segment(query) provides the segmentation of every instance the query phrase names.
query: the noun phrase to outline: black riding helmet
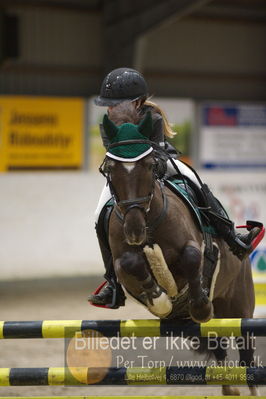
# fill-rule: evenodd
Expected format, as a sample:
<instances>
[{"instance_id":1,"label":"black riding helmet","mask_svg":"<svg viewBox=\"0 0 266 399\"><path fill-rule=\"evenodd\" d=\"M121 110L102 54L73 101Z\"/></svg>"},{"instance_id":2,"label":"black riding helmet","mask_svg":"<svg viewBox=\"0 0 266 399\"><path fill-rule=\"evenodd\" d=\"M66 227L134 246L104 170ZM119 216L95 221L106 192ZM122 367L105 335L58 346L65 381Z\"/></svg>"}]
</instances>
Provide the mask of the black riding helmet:
<instances>
[{"instance_id":1,"label":"black riding helmet","mask_svg":"<svg viewBox=\"0 0 266 399\"><path fill-rule=\"evenodd\" d=\"M145 80L143 76L137 71L133 69L129 68L119 68L111 71L104 79L101 87L100 94L94 101L96 105L101 106L113 106L127 100L132 101L142 98L147 97L148 93L148 88Z\"/></svg>"}]
</instances>

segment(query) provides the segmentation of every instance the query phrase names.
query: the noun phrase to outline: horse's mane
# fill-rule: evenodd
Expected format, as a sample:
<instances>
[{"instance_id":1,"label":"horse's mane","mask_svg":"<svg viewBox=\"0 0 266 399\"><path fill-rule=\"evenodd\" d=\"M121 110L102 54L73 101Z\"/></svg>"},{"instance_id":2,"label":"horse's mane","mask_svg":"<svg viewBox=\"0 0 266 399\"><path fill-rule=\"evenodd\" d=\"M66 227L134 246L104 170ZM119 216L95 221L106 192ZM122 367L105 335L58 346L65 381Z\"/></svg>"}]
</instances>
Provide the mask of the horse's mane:
<instances>
[{"instance_id":1,"label":"horse's mane","mask_svg":"<svg viewBox=\"0 0 266 399\"><path fill-rule=\"evenodd\" d=\"M125 123L129 123L138 124L141 118L138 111L135 107L133 103L129 101L125 101L109 109L108 117L117 125L121 125Z\"/></svg>"}]
</instances>

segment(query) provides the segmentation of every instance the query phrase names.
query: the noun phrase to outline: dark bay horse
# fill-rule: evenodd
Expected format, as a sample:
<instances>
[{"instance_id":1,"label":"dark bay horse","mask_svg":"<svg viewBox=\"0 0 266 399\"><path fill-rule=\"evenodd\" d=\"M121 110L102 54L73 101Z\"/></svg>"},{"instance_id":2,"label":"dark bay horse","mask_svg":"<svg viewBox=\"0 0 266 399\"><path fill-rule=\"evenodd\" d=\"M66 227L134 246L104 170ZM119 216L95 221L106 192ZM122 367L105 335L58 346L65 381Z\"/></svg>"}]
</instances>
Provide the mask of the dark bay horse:
<instances>
[{"instance_id":1,"label":"dark bay horse","mask_svg":"<svg viewBox=\"0 0 266 399\"><path fill-rule=\"evenodd\" d=\"M255 301L250 262L248 258L241 261L229 251L227 244L220 238L213 239L220 251L219 261L220 265L215 285L210 299L202 287L203 247L203 234L184 201L178 197L156 177L156 162L153 149L148 154L133 161L114 156L108 151L103 165L115 202L109 224L109 241L116 273L119 281L129 294L160 318L172 318L177 319L181 316L174 310L173 303L185 291L187 295L188 316L198 322L207 321L211 318L252 318ZM151 127L147 117L137 126L135 117L130 119L129 114L120 121L114 110L112 117L116 124L105 116L104 129L112 142L117 133L127 129L130 124L148 139ZM240 350L240 360L248 366L253 359L253 348ZM223 393L229 395L239 394L239 389L223 385ZM217 360L223 362L226 357L226 350L214 351ZM257 395L256 387L250 387L252 394ZM127 145L125 141L119 141L120 147ZM134 145L134 140L130 143Z\"/></svg>"}]
</instances>

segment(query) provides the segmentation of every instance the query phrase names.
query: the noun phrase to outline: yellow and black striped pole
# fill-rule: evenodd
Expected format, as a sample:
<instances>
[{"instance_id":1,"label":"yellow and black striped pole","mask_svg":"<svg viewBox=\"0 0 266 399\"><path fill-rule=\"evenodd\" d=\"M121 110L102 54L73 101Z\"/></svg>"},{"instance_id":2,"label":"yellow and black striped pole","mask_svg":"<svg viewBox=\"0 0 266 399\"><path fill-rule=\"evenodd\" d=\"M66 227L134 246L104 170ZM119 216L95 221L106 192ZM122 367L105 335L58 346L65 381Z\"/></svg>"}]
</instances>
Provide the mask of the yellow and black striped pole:
<instances>
[{"instance_id":1,"label":"yellow and black striped pole","mask_svg":"<svg viewBox=\"0 0 266 399\"><path fill-rule=\"evenodd\" d=\"M42 396L26 397L24 396L19 398L22 399L224 399L224 396L126 396L122 395L124 396L52 396L46 397ZM0 399L14 399L14 397L4 397L0 396ZM241 396L242 399L250 399L253 397L249 396ZM239 399L239 396L230 396L230 399Z\"/></svg>"},{"instance_id":2,"label":"yellow and black striped pole","mask_svg":"<svg viewBox=\"0 0 266 399\"><path fill-rule=\"evenodd\" d=\"M157 336L181 336L185 337L190 336L204 337L213 336L221 337L224 336L244 336L248 335L261 336L266 336L266 319L261 319L236 318L232 319L213 319L206 323L197 324L191 321L179 321L154 319L132 320L55 320L33 321L0 321L0 339L21 338L64 338L73 337L76 332L91 330L99 332L107 337L119 336L122 337L134 335L138 337L143 337L148 336L152 337Z\"/></svg>"},{"instance_id":3,"label":"yellow and black striped pole","mask_svg":"<svg viewBox=\"0 0 266 399\"><path fill-rule=\"evenodd\" d=\"M148 368L94 368L78 367L74 368L54 367L48 368L0 368L0 386L18 386L63 385L67 386L90 385L244 385L248 384L257 385L266 385L266 367L257 368L251 367L174 367Z\"/></svg>"}]
</instances>

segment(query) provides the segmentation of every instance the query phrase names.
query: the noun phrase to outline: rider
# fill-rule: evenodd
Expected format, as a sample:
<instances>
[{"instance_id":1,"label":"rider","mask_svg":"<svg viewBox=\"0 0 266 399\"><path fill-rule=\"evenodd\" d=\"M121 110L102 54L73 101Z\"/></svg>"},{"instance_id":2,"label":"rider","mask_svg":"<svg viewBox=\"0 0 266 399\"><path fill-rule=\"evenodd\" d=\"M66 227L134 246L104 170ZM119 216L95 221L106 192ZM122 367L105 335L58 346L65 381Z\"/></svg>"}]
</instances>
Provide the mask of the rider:
<instances>
[{"instance_id":1,"label":"rider","mask_svg":"<svg viewBox=\"0 0 266 399\"><path fill-rule=\"evenodd\" d=\"M99 106L107 106L109 115L112 118L112 109L125 101L130 102L137 110L140 116L144 117L147 111L151 111L153 123L153 133L150 140L156 143L165 150L166 150L174 161L182 175L200 188L206 201L207 215L216 231L227 243L231 251L242 260L252 252L252 247L251 243L258 234L260 229L256 227L246 234L236 234L234 228L234 223L230 221L223 207L213 195L205 184L201 185L193 170L185 164L177 159L179 154L175 149L166 139L166 137L173 137L174 133L164 113L159 106L152 102L147 100L148 94L148 89L147 84L143 76L136 70L129 68L118 68L107 74L102 83L100 94L95 100L95 104ZM116 300L112 307L115 308L124 305L125 297L121 286L117 283L112 261L112 257L104 227L104 217L106 213L106 205L111 198L109 187L105 185L100 198L98 206L96 210L96 230L106 271L105 277L108 282L105 287L97 294L90 295L89 299L93 304L100 305L106 305L111 303L113 298L114 290L116 290ZM161 175L171 176L177 173L169 160L167 160L166 169L161 171ZM100 130L103 143L106 149L110 143L105 133L102 125L100 125ZM160 162L160 165L163 170L165 164Z\"/></svg>"}]
</instances>

